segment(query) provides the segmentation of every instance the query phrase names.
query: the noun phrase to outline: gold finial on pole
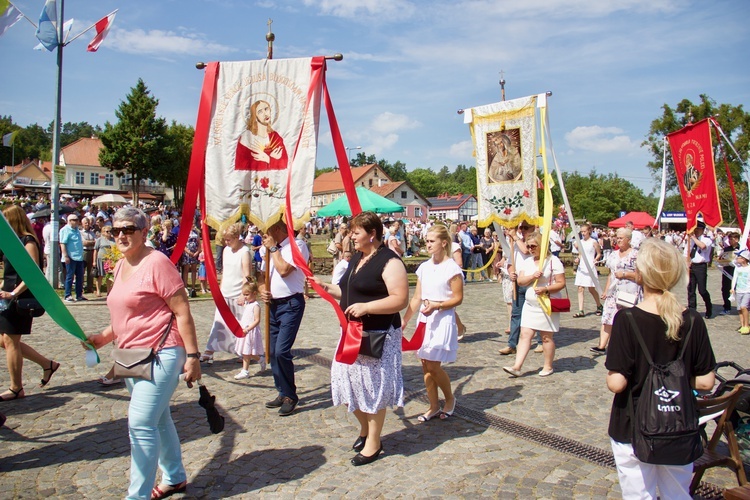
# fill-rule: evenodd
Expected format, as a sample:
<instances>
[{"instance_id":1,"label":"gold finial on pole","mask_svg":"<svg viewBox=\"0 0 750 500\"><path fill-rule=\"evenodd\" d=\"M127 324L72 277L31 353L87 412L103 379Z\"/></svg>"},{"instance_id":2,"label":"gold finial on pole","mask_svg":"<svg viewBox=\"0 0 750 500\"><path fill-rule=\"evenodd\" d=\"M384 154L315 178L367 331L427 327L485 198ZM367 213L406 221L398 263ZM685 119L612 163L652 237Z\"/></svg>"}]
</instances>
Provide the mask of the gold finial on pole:
<instances>
[{"instance_id":1,"label":"gold finial on pole","mask_svg":"<svg viewBox=\"0 0 750 500\"><path fill-rule=\"evenodd\" d=\"M267 59L273 59L273 41L275 40L275 36L271 30L271 26L273 21L270 17L267 22L268 28L268 32L266 35L266 39L268 43L267 55Z\"/></svg>"}]
</instances>

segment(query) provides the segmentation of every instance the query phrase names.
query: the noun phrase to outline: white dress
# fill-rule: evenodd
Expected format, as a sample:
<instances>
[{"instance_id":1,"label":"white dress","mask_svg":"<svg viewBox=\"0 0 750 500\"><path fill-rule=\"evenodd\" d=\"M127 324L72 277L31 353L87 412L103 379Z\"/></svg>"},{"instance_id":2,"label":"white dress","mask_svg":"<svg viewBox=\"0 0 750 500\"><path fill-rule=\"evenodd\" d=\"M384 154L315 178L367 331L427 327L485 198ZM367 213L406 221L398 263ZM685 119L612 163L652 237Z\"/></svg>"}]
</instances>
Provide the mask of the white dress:
<instances>
[{"instance_id":1,"label":"white dress","mask_svg":"<svg viewBox=\"0 0 750 500\"><path fill-rule=\"evenodd\" d=\"M594 263L594 260L596 256L596 251L594 246L596 242L592 237L587 240L581 240L581 244L583 251L580 253L585 253L589 263L591 264L594 274L594 276L589 275L588 270L581 256L576 274L575 283L576 286L589 287L595 287L595 280L598 280L598 271Z\"/></svg>"},{"instance_id":2,"label":"white dress","mask_svg":"<svg viewBox=\"0 0 750 500\"><path fill-rule=\"evenodd\" d=\"M417 322L426 322L425 336L421 347L416 354L421 359L443 362L454 362L457 356L458 342L458 330L455 317L455 308L451 308L433 312L429 317L419 312ZM422 299L440 302L451 299L453 295L449 282L454 277L458 275L462 276L462 269L450 258L446 258L443 262L437 265L430 259L421 264L416 272L421 283Z\"/></svg>"},{"instance_id":3,"label":"white dress","mask_svg":"<svg viewBox=\"0 0 750 500\"><path fill-rule=\"evenodd\" d=\"M259 356L264 354L264 348L259 324L246 333L245 337L237 339L235 345L235 351L238 355L243 356L252 355ZM256 320L254 309L258 305L257 301L253 301L245 303L240 323L243 328L246 328ZM257 311L261 312L259 306Z\"/></svg>"},{"instance_id":4,"label":"white dress","mask_svg":"<svg viewBox=\"0 0 750 500\"><path fill-rule=\"evenodd\" d=\"M247 247L243 245L235 252L229 247L225 247L222 254L223 262L223 273L220 288L228 306L235 317L239 319L244 311L237 303L236 298L240 296L242 286L245 281L242 268L242 256L250 251ZM235 345L236 337L226 325L217 308L215 313L214 320L206 347L206 351L235 353Z\"/></svg>"},{"instance_id":5,"label":"white dress","mask_svg":"<svg viewBox=\"0 0 750 500\"><path fill-rule=\"evenodd\" d=\"M528 328L536 331L559 332L560 313L552 313L548 315L541 309L532 283L527 287L521 318L521 327ZM564 267L560 260L554 256L549 256L545 261L543 269L543 275L538 279L537 286L548 286L553 280L554 275L560 274L564 274ZM523 266L519 271L526 276L534 274L538 269L538 265L533 258L524 261ZM559 298L563 296L561 291L549 295L554 298Z\"/></svg>"}]
</instances>

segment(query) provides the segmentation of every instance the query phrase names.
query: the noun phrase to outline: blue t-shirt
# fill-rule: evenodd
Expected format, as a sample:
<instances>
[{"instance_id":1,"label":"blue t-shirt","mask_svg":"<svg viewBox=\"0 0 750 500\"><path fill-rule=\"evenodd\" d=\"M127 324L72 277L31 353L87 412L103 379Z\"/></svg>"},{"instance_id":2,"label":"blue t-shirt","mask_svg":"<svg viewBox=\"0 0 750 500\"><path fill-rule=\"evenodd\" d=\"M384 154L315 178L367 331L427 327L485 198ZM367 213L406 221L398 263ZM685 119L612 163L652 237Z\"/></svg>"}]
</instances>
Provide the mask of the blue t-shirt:
<instances>
[{"instance_id":1,"label":"blue t-shirt","mask_svg":"<svg viewBox=\"0 0 750 500\"><path fill-rule=\"evenodd\" d=\"M59 238L59 242L66 245L67 254L71 260L78 261L84 261L83 240L80 230L71 228L69 225L65 225L60 231Z\"/></svg>"},{"instance_id":2,"label":"blue t-shirt","mask_svg":"<svg viewBox=\"0 0 750 500\"><path fill-rule=\"evenodd\" d=\"M258 247L262 245L262 237L258 234L257 234L253 236L252 242L252 246L254 247ZM254 261L259 262L263 261L262 260L261 252L259 251L255 251L254 256Z\"/></svg>"}]
</instances>

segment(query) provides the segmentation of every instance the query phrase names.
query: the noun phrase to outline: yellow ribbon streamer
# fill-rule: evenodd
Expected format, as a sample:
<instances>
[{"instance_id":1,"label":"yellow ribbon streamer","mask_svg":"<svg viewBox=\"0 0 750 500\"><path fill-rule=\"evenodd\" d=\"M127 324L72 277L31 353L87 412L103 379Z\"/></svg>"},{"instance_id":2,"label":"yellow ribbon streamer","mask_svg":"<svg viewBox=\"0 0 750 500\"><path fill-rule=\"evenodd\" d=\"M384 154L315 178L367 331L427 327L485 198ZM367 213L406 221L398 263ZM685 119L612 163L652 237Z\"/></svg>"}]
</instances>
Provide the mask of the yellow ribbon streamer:
<instances>
[{"instance_id":1,"label":"yellow ribbon streamer","mask_svg":"<svg viewBox=\"0 0 750 500\"><path fill-rule=\"evenodd\" d=\"M541 125L539 129L541 132L541 151L544 173L544 209L542 225L542 240L540 249L539 270L543 272L548 251L552 220L552 210L553 206L552 191L553 180L548 171L545 136L547 132L545 128L546 120L546 106L540 108L541 120ZM551 314L551 306L549 294L537 295L538 303L547 316ZM538 280L535 280L533 287L537 286Z\"/></svg>"},{"instance_id":2,"label":"yellow ribbon streamer","mask_svg":"<svg viewBox=\"0 0 750 500\"><path fill-rule=\"evenodd\" d=\"M483 267L474 269L462 269L462 271L466 272L470 272L474 273L483 271L491 265L499 249L499 242L498 244L495 248L490 258L487 263Z\"/></svg>"}]
</instances>

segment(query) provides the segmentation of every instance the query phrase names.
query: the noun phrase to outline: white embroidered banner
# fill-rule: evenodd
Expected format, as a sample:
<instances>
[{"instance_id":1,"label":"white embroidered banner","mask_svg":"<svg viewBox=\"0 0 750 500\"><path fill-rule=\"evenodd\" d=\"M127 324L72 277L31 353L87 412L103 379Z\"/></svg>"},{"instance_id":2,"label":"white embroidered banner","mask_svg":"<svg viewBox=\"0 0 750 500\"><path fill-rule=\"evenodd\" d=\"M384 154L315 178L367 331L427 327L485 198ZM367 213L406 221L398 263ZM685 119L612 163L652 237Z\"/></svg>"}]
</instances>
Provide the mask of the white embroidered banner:
<instances>
[{"instance_id":1,"label":"white embroidered banner","mask_svg":"<svg viewBox=\"0 0 750 500\"><path fill-rule=\"evenodd\" d=\"M212 112L206 156L205 187L207 223L218 230L238 221L244 213L250 221L264 230L280 219L284 211L288 173L292 171L291 202L295 227L299 227L308 218L314 180L320 101L318 88L304 116L311 80L311 58L220 63L216 92L216 104Z\"/></svg>"},{"instance_id":2,"label":"white embroidered banner","mask_svg":"<svg viewBox=\"0 0 750 500\"><path fill-rule=\"evenodd\" d=\"M517 226L523 220L535 225L542 223L538 213L535 132L535 111L537 95L472 108L464 111L465 123L469 124L472 136L476 161L478 196L478 226L485 227L495 222L507 227Z\"/></svg>"}]
</instances>

